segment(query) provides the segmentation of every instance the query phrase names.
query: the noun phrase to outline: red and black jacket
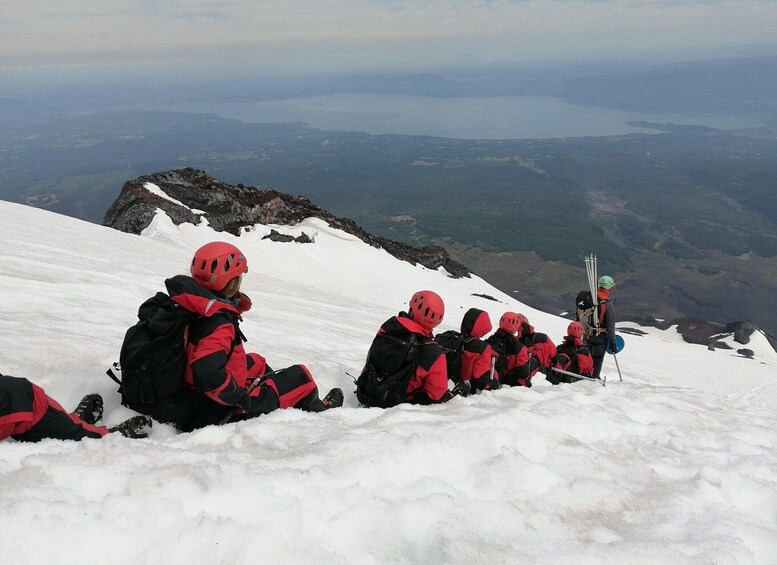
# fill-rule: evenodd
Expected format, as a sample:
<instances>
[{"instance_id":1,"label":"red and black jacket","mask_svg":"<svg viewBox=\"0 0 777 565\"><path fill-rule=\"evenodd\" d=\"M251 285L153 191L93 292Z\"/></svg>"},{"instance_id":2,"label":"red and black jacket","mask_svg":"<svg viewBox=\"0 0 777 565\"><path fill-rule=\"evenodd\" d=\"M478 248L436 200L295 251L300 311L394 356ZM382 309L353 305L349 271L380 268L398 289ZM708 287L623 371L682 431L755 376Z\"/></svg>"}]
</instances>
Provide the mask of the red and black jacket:
<instances>
[{"instance_id":1,"label":"red and black jacket","mask_svg":"<svg viewBox=\"0 0 777 565\"><path fill-rule=\"evenodd\" d=\"M464 341L462 353L461 374L462 379L470 382L475 389L485 390L490 388L491 359L495 354L490 344L480 338L490 331L492 327L488 314L484 311L472 307L465 314L460 329ZM498 375L495 370L494 378L498 380Z\"/></svg>"},{"instance_id":2,"label":"red and black jacket","mask_svg":"<svg viewBox=\"0 0 777 565\"><path fill-rule=\"evenodd\" d=\"M252 405L246 390L249 364L243 345L244 337L238 326L242 314L251 308L251 300L241 293L238 300L231 301L218 296L202 286L189 276L179 275L164 281L172 300L198 316L190 324L187 339L187 367L185 373L185 384L192 390L205 395L217 403L246 410Z\"/></svg>"},{"instance_id":3,"label":"red and black jacket","mask_svg":"<svg viewBox=\"0 0 777 565\"><path fill-rule=\"evenodd\" d=\"M610 299L610 289L599 288L597 291L598 311L599 320L598 321L599 329L589 336L587 341L590 347L592 356L597 357L602 357L606 354L607 343L615 340L615 314L614 307Z\"/></svg>"},{"instance_id":4,"label":"red and black jacket","mask_svg":"<svg viewBox=\"0 0 777 565\"><path fill-rule=\"evenodd\" d=\"M396 316L392 317L381 326L378 334L384 333L405 341L413 334L417 334L419 342L417 368L407 387L407 402L422 404L445 402L453 396L448 390L448 381L446 360L442 347L432 340L432 332L415 322L405 312L401 312ZM386 344L380 340L376 340L371 349L371 358L376 365L384 363L388 366L398 366L402 361L394 358L399 354L404 354L399 350Z\"/></svg>"},{"instance_id":5,"label":"red and black jacket","mask_svg":"<svg viewBox=\"0 0 777 565\"><path fill-rule=\"evenodd\" d=\"M538 360L540 366L544 370L548 369L551 365L553 357L556 355L556 346L545 333L535 332L533 326L524 322L520 339L523 344L530 349L532 356Z\"/></svg>"},{"instance_id":6,"label":"red and black jacket","mask_svg":"<svg viewBox=\"0 0 777 565\"><path fill-rule=\"evenodd\" d=\"M522 385L537 371L535 366L533 372L528 348L511 333L499 328L487 340L497 355L496 370L500 383L512 386Z\"/></svg>"},{"instance_id":7,"label":"red and black jacket","mask_svg":"<svg viewBox=\"0 0 777 565\"><path fill-rule=\"evenodd\" d=\"M576 338L569 336L565 336L563 342L558 346L557 351L552 363L552 367L579 374L585 376L592 377L594 368L593 359L587 346L585 346L582 339Z\"/></svg>"}]
</instances>

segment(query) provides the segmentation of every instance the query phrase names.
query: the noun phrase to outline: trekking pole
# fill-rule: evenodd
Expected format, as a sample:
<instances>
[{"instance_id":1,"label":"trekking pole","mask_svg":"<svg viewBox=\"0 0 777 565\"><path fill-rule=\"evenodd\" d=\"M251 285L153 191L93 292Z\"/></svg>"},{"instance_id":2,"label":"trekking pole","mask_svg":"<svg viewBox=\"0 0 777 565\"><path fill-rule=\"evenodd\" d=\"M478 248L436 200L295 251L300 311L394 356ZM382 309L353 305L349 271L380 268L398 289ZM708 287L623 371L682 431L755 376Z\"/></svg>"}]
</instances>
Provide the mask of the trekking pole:
<instances>
[{"instance_id":1,"label":"trekking pole","mask_svg":"<svg viewBox=\"0 0 777 565\"><path fill-rule=\"evenodd\" d=\"M594 306L594 321L597 326L599 321L598 316L598 300L597 293L598 277L597 259L595 255L591 254L590 256L585 258L589 286L589 290L591 293L592 299Z\"/></svg>"},{"instance_id":2,"label":"trekking pole","mask_svg":"<svg viewBox=\"0 0 777 565\"><path fill-rule=\"evenodd\" d=\"M576 373L557 368L551 369L556 372L560 373L580 379L591 381L596 381L603 385L601 386L606 386L606 377L603 379L598 379L581 375Z\"/></svg>"},{"instance_id":3,"label":"trekking pole","mask_svg":"<svg viewBox=\"0 0 777 565\"><path fill-rule=\"evenodd\" d=\"M613 353L613 357L615 361L616 365L617 371L619 375L620 382L622 382L623 381L617 358L617 354Z\"/></svg>"}]
</instances>

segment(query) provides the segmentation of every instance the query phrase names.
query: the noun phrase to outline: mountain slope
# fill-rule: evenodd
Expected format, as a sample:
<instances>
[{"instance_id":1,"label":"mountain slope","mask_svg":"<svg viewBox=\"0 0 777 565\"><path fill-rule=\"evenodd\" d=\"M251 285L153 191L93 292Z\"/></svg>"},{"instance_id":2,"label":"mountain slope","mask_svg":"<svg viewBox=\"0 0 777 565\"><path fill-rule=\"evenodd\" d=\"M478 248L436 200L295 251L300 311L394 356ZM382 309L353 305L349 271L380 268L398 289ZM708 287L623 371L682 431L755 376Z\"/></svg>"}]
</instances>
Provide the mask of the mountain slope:
<instances>
[{"instance_id":1,"label":"mountain slope","mask_svg":"<svg viewBox=\"0 0 777 565\"><path fill-rule=\"evenodd\" d=\"M673 562L772 563L777 559L777 435L772 414L777 395L777 356L758 333L751 343L756 360L685 344L675 332L644 328L646 336L628 336L627 349L619 356L624 382L619 384L611 359L606 360L607 388L589 382L552 388L539 377L533 389L509 389L431 407L404 406L386 411L356 408L355 396L346 393L346 408L317 415L288 410L247 422L182 435L158 424L149 440L131 441L118 437L75 443L49 441L32 445L4 442L0 445L1 561L18 563L106 561L114 563L399 562L521 562L638 563ZM250 269L243 286L255 303L243 326L249 349L264 353L273 366L305 361L324 390L334 385L353 390L344 371L357 372L378 325L404 306L413 290L433 287L446 299L447 315L439 331L455 327L470 305L488 310L494 320L506 309L522 310L539 330L558 340L568 322L527 308L477 278L452 279L445 273L407 264L315 219L295 227L273 226L284 233L313 235L315 244L278 243L260 238L271 229L262 225L238 237L158 217L140 237L22 206L0 202L2 316L0 320L0 372L32 378L67 407L93 389L106 397L106 421L111 425L128 415L103 371L117 356L121 340L141 301L162 288L163 278L185 271L194 248L214 238L236 242L247 255ZM471 294L494 295L501 304Z\"/></svg>"}]
</instances>

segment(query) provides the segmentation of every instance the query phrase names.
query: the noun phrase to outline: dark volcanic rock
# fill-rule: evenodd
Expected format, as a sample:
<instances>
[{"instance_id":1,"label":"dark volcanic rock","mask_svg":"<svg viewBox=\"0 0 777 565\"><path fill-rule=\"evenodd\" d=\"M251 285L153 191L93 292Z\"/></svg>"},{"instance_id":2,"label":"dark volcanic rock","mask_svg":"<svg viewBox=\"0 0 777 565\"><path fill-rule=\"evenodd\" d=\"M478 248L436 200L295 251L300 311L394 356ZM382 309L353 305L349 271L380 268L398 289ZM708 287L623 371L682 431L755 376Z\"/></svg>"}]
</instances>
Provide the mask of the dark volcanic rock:
<instances>
[{"instance_id":1,"label":"dark volcanic rock","mask_svg":"<svg viewBox=\"0 0 777 565\"><path fill-rule=\"evenodd\" d=\"M203 216L213 229L238 235L241 229L258 223L265 224L294 225L309 217L321 218L331 226L351 234L372 246L384 249L395 257L413 264L418 263L432 270L442 267L455 278L467 277L471 274L466 267L452 260L443 248L435 246L418 248L370 234L350 219L337 217L315 205L308 199L279 192L223 183L196 169L187 168L143 176L126 183L118 197L107 211L103 224L125 232L138 234L149 225L155 214L157 208L163 210L176 225L185 222L197 224ZM153 183L175 202L154 194L143 186L147 183Z\"/></svg>"},{"instance_id":2,"label":"dark volcanic rock","mask_svg":"<svg viewBox=\"0 0 777 565\"><path fill-rule=\"evenodd\" d=\"M737 349L737 353L742 356L751 359L755 358L754 357L754 353L751 349L745 348L740 348L742 349Z\"/></svg>"},{"instance_id":3,"label":"dark volcanic rock","mask_svg":"<svg viewBox=\"0 0 777 565\"><path fill-rule=\"evenodd\" d=\"M275 242L289 242L308 243L312 243L312 239L308 235L303 232L300 236L296 237L286 234L282 234L275 229L271 229L270 233L262 237L263 240L268 239Z\"/></svg>"},{"instance_id":4,"label":"dark volcanic rock","mask_svg":"<svg viewBox=\"0 0 777 565\"><path fill-rule=\"evenodd\" d=\"M686 342L695 344L706 345L713 344L716 349L731 349L731 347L718 339L733 334L735 342L746 345L750 342L750 337L758 328L752 322L746 321L734 322L724 325L693 318L684 318L658 321L650 318L640 318L631 320L645 326L652 326L664 330L676 324L678 331ZM775 350L777 350L777 340L767 332L763 332L767 339Z\"/></svg>"},{"instance_id":5,"label":"dark volcanic rock","mask_svg":"<svg viewBox=\"0 0 777 565\"><path fill-rule=\"evenodd\" d=\"M725 332L734 333L734 340L744 345L748 344L750 340L750 337L757 328L750 322L732 322L727 325Z\"/></svg>"},{"instance_id":6,"label":"dark volcanic rock","mask_svg":"<svg viewBox=\"0 0 777 565\"><path fill-rule=\"evenodd\" d=\"M676 321L677 330L683 337L685 342L705 345L709 343L710 339L713 335L720 334L725 332L724 326L701 320L692 318L684 318Z\"/></svg>"},{"instance_id":7,"label":"dark volcanic rock","mask_svg":"<svg viewBox=\"0 0 777 565\"><path fill-rule=\"evenodd\" d=\"M496 302L500 302L499 300L492 296L487 294L475 293L473 293L472 296L476 296L479 297Z\"/></svg>"}]
</instances>

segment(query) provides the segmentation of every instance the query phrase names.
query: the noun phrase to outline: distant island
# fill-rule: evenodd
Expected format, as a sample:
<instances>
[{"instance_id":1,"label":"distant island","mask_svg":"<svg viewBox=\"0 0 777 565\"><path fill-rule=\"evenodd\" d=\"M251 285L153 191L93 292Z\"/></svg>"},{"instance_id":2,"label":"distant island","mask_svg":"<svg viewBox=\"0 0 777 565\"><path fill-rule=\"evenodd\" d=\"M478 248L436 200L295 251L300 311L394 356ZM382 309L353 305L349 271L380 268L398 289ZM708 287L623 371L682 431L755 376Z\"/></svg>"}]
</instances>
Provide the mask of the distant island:
<instances>
[{"instance_id":1,"label":"distant island","mask_svg":"<svg viewBox=\"0 0 777 565\"><path fill-rule=\"evenodd\" d=\"M718 133L722 131L721 129L704 126L669 123L659 123L640 120L625 122L627 126L643 129L651 129L659 131L675 133L690 133L695 134L714 133Z\"/></svg>"}]
</instances>

